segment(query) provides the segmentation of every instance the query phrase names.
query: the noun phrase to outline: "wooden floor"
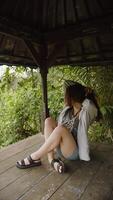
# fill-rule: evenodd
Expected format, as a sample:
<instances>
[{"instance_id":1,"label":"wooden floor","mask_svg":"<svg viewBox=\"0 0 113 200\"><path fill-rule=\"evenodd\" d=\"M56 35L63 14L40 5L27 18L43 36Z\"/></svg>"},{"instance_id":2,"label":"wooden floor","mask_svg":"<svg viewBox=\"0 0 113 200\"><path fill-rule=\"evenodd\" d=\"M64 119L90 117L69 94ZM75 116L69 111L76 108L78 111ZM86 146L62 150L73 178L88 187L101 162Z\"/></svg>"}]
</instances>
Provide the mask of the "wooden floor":
<instances>
[{"instance_id":1,"label":"wooden floor","mask_svg":"<svg viewBox=\"0 0 113 200\"><path fill-rule=\"evenodd\" d=\"M9 146L0 150L0 200L49 200L47 199L54 200L79 200L77 199L84 200L113 200L113 145L99 144L91 145L92 161L88 162L78 161L65 162L68 167L68 172L62 175L61 175L56 172L49 166L46 157L42 161L44 165L30 169L24 170L17 169L15 166L16 161L24 157L38 148L43 142L43 137L39 134L25 140Z\"/></svg>"}]
</instances>

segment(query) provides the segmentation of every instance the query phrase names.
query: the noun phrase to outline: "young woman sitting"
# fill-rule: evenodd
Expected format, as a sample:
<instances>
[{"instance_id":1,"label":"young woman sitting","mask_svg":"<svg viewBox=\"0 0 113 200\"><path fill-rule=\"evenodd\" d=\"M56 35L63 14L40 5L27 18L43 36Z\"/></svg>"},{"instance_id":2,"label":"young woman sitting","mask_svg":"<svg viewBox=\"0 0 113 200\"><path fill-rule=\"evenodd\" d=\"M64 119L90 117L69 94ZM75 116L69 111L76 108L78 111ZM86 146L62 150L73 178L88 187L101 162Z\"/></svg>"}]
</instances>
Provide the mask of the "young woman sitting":
<instances>
[{"instance_id":1,"label":"young woman sitting","mask_svg":"<svg viewBox=\"0 0 113 200\"><path fill-rule=\"evenodd\" d=\"M89 149L88 137L87 136L89 126L96 120L99 120L101 117L100 109L99 108L94 91L89 88L86 87L77 82L69 81L65 81L65 92L64 96L65 106L63 110L60 114L57 121L50 117L45 120L45 126L44 131L45 141L43 145L36 151L24 159L20 161L17 162L16 165L18 168L23 169L36 166L40 166L41 164L41 158L46 155L48 156L48 160L49 162L57 172L62 173L65 171L65 165L63 161L61 159L62 157L68 160L75 160L79 159L81 160L88 161L90 160ZM54 152L57 152L59 158L55 158L56 153Z\"/></svg>"}]
</instances>

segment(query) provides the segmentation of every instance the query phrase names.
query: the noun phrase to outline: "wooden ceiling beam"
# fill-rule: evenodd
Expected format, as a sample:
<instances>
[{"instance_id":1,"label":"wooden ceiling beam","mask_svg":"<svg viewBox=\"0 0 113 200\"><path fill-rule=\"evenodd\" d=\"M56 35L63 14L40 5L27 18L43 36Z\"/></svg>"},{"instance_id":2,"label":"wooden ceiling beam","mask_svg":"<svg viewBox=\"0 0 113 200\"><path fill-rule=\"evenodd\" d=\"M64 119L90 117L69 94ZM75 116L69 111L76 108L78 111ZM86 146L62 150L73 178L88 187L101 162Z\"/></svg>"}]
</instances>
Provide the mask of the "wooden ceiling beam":
<instances>
[{"instance_id":1,"label":"wooden ceiling beam","mask_svg":"<svg viewBox=\"0 0 113 200\"><path fill-rule=\"evenodd\" d=\"M74 60L76 61L71 61L69 62L68 60L68 64L66 60L64 61L65 60L61 61L61 59L58 63L58 60L54 65L54 66L57 65L55 66L62 65L67 65L67 64L74 67L77 66L85 67L88 66L99 66L100 64L101 68L103 66L109 65L113 65L113 58L109 59L106 59L102 60L98 59L100 60L96 59L97 60L91 59L93 60L89 59L91 60L79 61Z\"/></svg>"},{"instance_id":2,"label":"wooden ceiling beam","mask_svg":"<svg viewBox=\"0 0 113 200\"><path fill-rule=\"evenodd\" d=\"M82 54L82 59L85 60L86 59L85 56L85 49L84 45L83 40L80 39L80 43Z\"/></svg>"},{"instance_id":3,"label":"wooden ceiling beam","mask_svg":"<svg viewBox=\"0 0 113 200\"><path fill-rule=\"evenodd\" d=\"M56 1L55 10L55 25L56 27L58 23L57 19L59 19L57 17L58 13L57 15L58 11L58 1Z\"/></svg>"},{"instance_id":4,"label":"wooden ceiling beam","mask_svg":"<svg viewBox=\"0 0 113 200\"><path fill-rule=\"evenodd\" d=\"M67 62L70 58L70 49L69 44L70 43L66 42L66 52Z\"/></svg>"},{"instance_id":5,"label":"wooden ceiling beam","mask_svg":"<svg viewBox=\"0 0 113 200\"><path fill-rule=\"evenodd\" d=\"M70 59L71 58L73 58L76 57L74 58L80 57L86 59L87 59L87 57L93 56L97 56L97 58L101 57L104 61L105 57L105 54L112 53L113 53L113 49L109 49L111 50L106 51L108 50L101 50L101 54L100 51L93 52L89 53L84 52L84 54L82 51L82 54L69 54ZM66 60L67 55L65 56L60 56L56 58L58 59L65 59Z\"/></svg>"},{"instance_id":6,"label":"wooden ceiling beam","mask_svg":"<svg viewBox=\"0 0 113 200\"><path fill-rule=\"evenodd\" d=\"M64 46L64 43L57 43L57 45L56 43L52 52L49 56L47 60L47 65L48 67L52 66L55 62L56 59L60 54Z\"/></svg>"},{"instance_id":7,"label":"wooden ceiling beam","mask_svg":"<svg viewBox=\"0 0 113 200\"><path fill-rule=\"evenodd\" d=\"M4 38L3 34L0 39L0 48L1 46Z\"/></svg>"},{"instance_id":8,"label":"wooden ceiling beam","mask_svg":"<svg viewBox=\"0 0 113 200\"><path fill-rule=\"evenodd\" d=\"M84 1L86 9L88 16L92 17L92 15L91 11L89 7L89 2L86 0Z\"/></svg>"},{"instance_id":9,"label":"wooden ceiling beam","mask_svg":"<svg viewBox=\"0 0 113 200\"><path fill-rule=\"evenodd\" d=\"M96 39L96 41L98 48L99 53L104 60L105 55L104 57L104 51L102 49L101 42L99 36L97 36Z\"/></svg>"},{"instance_id":10,"label":"wooden ceiling beam","mask_svg":"<svg viewBox=\"0 0 113 200\"><path fill-rule=\"evenodd\" d=\"M33 41L39 44L43 44L43 42L48 43L54 43L58 41L64 41L76 38L82 38L86 36L92 35L96 35L101 34L108 32L113 31L113 13L112 13L107 16L104 16L89 20L81 22L80 21L73 25L68 25L65 27L60 27L56 29L58 30L51 30L47 32L42 30L39 31L34 29L34 30L26 26L15 23L13 21L0 17L0 32L4 34L9 35L13 37L20 38L26 40Z\"/></svg>"},{"instance_id":11,"label":"wooden ceiling beam","mask_svg":"<svg viewBox=\"0 0 113 200\"><path fill-rule=\"evenodd\" d=\"M96 0L96 2L102 11L103 12L104 12L104 8L101 0Z\"/></svg>"},{"instance_id":12,"label":"wooden ceiling beam","mask_svg":"<svg viewBox=\"0 0 113 200\"><path fill-rule=\"evenodd\" d=\"M23 56L19 56L10 54L5 52L1 52L3 53L0 53L0 60L1 62L1 57L4 58L2 57L6 58L4 57L12 59L18 59L16 60L20 59L25 61L25 60L30 62L34 61L33 60Z\"/></svg>"},{"instance_id":13,"label":"wooden ceiling beam","mask_svg":"<svg viewBox=\"0 0 113 200\"><path fill-rule=\"evenodd\" d=\"M28 27L21 24L15 23L13 21L0 17L0 33L2 33L2 34L10 36L14 38L14 37L20 39L18 38L23 39L24 39L36 42L40 44L41 42L42 44L42 34L38 31Z\"/></svg>"},{"instance_id":14,"label":"wooden ceiling beam","mask_svg":"<svg viewBox=\"0 0 113 200\"><path fill-rule=\"evenodd\" d=\"M67 24L67 9L66 0L63 0L64 10L64 19L66 26Z\"/></svg>"},{"instance_id":15,"label":"wooden ceiling beam","mask_svg":"<svg viewBox=\"0 0 113 200\"><path fill-rule=\"evenodd\" d=\"M15 66L13 65L17 66L21 66L35 68L33 69L37 68L35 64L36 63L34 63L28 59L25 59L25 61L22 57L22 59L19 57L7 56L8 60L4 59L0 57L0 65L4 65L13 66L11 65ZM16 57L17 61L15 61L15 59Z\"/></svg>"},{"instance_id":16,"label":"wooden ceiling beam","mask_svg":"<svg viewBox=\"0 0 113 200\"><path fill-rule=\"evenodd\" d=\"M73 0L73 5L75 17L75 21L78 22L79 20L77 9L77 4L76 0Z\"/></svg>"},{"instance_id":17,"label":"wooden ceiling beam","mask_svg":"<svg viewBox=\"0 0 113 200\"><path fill-rule=\"evenodd\" d=\"M9 61L11 62L8 61L0 60L0 65L14 66L19 66L30 67L31 65L31 68L35 69L36 65L35 67L30 63L26 63L18 62L18 63L14 61L13 62Z\"/></svg>"},{"instance_id":18,"label":"wooden ceiling beam","mask_svg":"<svg viewBox=\"0 0 113 200\"><path fill-rule=\"evenodd\" d=\"M26 46L34 61L38 67L41 65L41 56L36 50L33 44L31 44L33 43L27 40L24 40L24 42Z\"/></svg>"},{"instance_id":19,"label":"wooden ceiling beam","mask_svg":"<svg viewBox=\"0 0 113 200\"><path fill-rule=\"evenodd\" d=\"M80 22L74 25L70 25L65 27L62 27L56 30L45 32L43 36L45 41L45 42L49 43L53 43L59 41L64 41L69 40L82 38L86 36L94 36L105 33L113 32L113 14L108 15L110 16L106 16L98 18L93 19L88 21Z\"/></svg>"}]
</instances>

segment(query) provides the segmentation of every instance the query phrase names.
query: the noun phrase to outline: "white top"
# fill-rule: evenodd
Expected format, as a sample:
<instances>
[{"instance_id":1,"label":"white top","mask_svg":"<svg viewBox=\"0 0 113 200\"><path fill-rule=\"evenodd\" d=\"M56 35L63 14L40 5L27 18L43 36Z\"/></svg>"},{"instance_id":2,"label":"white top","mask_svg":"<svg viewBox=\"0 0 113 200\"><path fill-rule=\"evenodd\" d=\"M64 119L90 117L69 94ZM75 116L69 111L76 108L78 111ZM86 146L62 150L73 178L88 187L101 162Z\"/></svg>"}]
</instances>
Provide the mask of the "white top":
<instances>
[{"instance_id":1,"label":"white top","mask_svg":"<svg viewBox=\"0 0 113 200\"><path fill-rule=\"evenodd\" d=\"M90 160L89 149L88 137L87 135L89 126L90 126L95 119L97 115L97 109L94 104L90 100L86 99L85 99L82 105L83 105L81 110L79 114L79 122L77 134L77 138L79 154L79 157L81 160L88 161Z\"/></svg>"}]
</instances>

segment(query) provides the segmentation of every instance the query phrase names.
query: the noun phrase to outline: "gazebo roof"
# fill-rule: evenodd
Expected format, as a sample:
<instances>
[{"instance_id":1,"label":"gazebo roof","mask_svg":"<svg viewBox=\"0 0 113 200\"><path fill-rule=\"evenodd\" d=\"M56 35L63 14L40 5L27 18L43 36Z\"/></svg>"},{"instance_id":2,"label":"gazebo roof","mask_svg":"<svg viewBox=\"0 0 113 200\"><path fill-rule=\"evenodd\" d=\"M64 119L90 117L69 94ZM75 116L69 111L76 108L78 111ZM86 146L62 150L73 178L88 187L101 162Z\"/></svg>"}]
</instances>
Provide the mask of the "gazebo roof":
<instances>
[{"instance_id":1,"label":"gazebo roof","mask_svg":"<svg viewBox=\"0 0 113 200\"><path fill-rule=\"evenodd\" d=\"M113 1L111 0L42 0L1 0L0 3L0 64L17 65L21 65L34 67L47 68L53 65L69 64L74 65L104 65L113 63Z\"/></svg>"}]
</instances>

